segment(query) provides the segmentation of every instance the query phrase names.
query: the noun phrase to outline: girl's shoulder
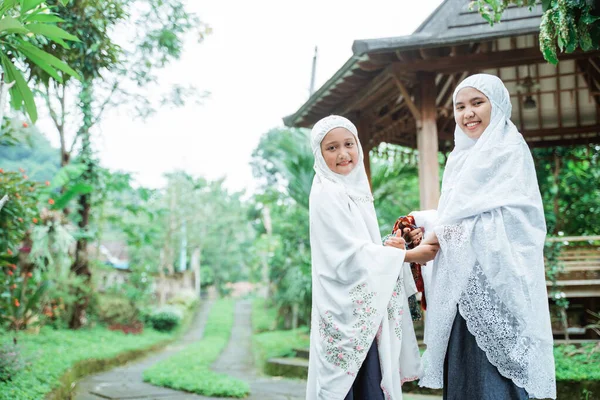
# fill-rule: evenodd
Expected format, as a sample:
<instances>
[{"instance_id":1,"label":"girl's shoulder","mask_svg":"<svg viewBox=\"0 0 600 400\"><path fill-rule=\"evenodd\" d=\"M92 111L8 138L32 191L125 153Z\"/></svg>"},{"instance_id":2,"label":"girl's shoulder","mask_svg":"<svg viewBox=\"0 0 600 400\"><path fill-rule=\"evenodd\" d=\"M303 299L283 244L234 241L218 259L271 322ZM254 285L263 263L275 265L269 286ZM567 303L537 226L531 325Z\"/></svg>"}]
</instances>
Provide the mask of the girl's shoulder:
<instances>
[{"instance_id":1,"label":"girl's shoulder","mask_svg":"<svg viewBox=\"0 0 600 400\"><path fill-rule=\"evenodd\" d=\"M327 182L325 183L320 183L313 185L310 195L310 202L311 206L316 206L320 204L326 205L335 202L335 203L342 202L347 202L348 197L345 190L343 186L332 182Z\"/></svg>"}]
</instances>

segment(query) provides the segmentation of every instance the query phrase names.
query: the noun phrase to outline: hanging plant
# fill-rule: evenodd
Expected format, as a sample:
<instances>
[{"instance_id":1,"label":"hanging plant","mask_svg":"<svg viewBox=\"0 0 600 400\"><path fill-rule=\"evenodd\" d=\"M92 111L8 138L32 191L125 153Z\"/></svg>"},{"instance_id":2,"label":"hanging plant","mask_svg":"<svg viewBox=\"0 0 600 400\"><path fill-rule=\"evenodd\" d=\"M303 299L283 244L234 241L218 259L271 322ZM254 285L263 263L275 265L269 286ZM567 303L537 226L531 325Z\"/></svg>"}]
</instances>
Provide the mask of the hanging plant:
<instances>
[{"instance_id":1,"label":"hanging plant","mask_svg":"<svg viewBox=\"0 0 600 400\"><path fill-rule=\"evenodd\" d=\"M600 49L600 10L597 2L586 0L541 0L543 13L540 24L539 45L545 60L556 65L558 61L558 52L571 53L578 49L585 51ZM470 9L476 9L486 21L493 25L501 21L502 13L511 5L526 6L532 9L537 4L536 0L476 0L471 2Z\"/></svg>"}]
</instances>

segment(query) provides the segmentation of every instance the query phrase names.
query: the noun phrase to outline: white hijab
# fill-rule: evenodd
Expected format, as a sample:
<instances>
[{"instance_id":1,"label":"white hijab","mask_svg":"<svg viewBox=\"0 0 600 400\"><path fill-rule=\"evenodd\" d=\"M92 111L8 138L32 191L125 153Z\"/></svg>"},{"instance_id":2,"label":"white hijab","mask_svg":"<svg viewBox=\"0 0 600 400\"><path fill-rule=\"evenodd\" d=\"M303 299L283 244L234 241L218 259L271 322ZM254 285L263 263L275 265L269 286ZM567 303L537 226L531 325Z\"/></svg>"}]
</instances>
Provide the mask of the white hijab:
<instances>
[{"instance_id":1,"label":"white hijab","mask_svg":"<svg viewBox=\"0 0 600 400\"><path fill-rule=\"evenodd\" d=\"M389 400L402 399L401 386L404 381L419 379L421 374L420 358L407 300L416 290L408 264L403 264L405 251L395 248L382 246L371 193L363 162L363 154L355 126L344 117L331 116L323 119L314 126L311 139L316 173L310 195L310 228L313 292L309 369L306 399L343 400L351 387L373 341L377 337L382 377L381 387ZM354 134L358 147L359 158L350 174L343 176L328 169L321 152L321 142L328 132L337 127L345 128Z\"/></svg>"},{"instance_id":2,"label":"white hijab","mask_svg":"<svg viewBox=\"0 0 600 400\"><path fill-rule=\"evenodd\" d=\"M500 373L528 391L531 398L556 398L553 344L545 279L543 252L546 229L542 203L533 162L528 146L510 119L511 107L509 93L500 79L492 75L478 74L465 79L454 91L454 102L459 91L468 86L480 91L490 100L492 108L490 123L478 141L470 139L457 124L455 131L455 148L448 159L443 179L436 232L441 248L433 264L431 284L427 287L428 309L425 334L427 349L423 357L425 373L420 385L435 388L442 387L444 357L457 306L480 347Z\"/></svg>"}]
</instances>

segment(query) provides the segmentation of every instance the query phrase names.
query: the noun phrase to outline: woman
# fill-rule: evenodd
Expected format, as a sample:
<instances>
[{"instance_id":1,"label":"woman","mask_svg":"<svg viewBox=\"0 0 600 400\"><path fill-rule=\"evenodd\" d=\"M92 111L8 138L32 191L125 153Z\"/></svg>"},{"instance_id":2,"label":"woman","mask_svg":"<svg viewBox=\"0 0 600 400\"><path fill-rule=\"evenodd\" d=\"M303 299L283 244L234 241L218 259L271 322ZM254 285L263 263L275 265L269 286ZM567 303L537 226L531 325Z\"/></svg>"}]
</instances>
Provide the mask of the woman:
<instances>
[{"instance_id":1,"label":"woman","mask_svg":"<svg viewBox=\"0 0 600 400\"><path fill-rule=\"evenodd\" d=\"M404 381L418 379L421 373L420 358L407 300L416 290L407 262L423 262L433 259L437 250L436 245L426 245L406 252L403 239L397 236L387 239L385 247L381 245L381 238L373 204L373 200L363 163L363 153L356 128L348 119L338 116L329 116L316 123L310 135L316 171L310 196L310 228L313 292L309 367L306 398L329 400L397 400L402 398L401 386Z\"/></svg>"},{"instance_id":2,"label":"woman","mask_svg":"<svg viewBox=\"0 0 600 400\"><path fill-rule=\"evenodd\" d=\"M546 231L543 209L532 158L527 145L510 118L511 106L509 93L500 79L492 75L480 74L467 77L454 91L455 121L455 147L448 159L444 174L441 196L436 216L429 212L414 213L418 226L424 226L427 233L424 243L439 243L440 250L426 276L426 290L428 305L425 332L426 351L423 357L425 371L419 385L434 388L444 387L444 399L503 399L556 398L553 346L544 269L543 249Z\"/></svg>"}]
</instances>

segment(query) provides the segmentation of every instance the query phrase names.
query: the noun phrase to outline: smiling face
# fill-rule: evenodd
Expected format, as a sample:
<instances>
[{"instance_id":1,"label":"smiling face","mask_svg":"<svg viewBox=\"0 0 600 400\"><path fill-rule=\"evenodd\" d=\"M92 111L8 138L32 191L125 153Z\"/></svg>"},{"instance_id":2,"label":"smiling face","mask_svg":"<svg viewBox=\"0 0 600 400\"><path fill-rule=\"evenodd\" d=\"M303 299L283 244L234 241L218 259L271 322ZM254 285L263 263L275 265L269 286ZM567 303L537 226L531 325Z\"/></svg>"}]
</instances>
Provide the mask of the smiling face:
<instances>
[{"instance_id":1,"label":"smiling face","mask_svg":"<svg viewBox=\"0 0 600 400\"><path fill-rule=\"evenodd\" d=\"M348 175L355 167L359 157L358 152L358 148L356 139L352 132L344 128L334 128L324 137L321 143L321 152L328 167L332 171L341 175Z\"/></svg>"},{"instance_id":2,"label":"smiling face","mask_svg":"<svg viewBox=\"0 0 600 400\"><path fill-rule=\"evenodd\" d=\"M476 89L471 87L465 87L459 91L456 97L454 108L454 114L456 123L469 138L474 139L478 139L489 125L491 117L491 104L488 98L482 93Z\"/></svg>"}]
</instances>

